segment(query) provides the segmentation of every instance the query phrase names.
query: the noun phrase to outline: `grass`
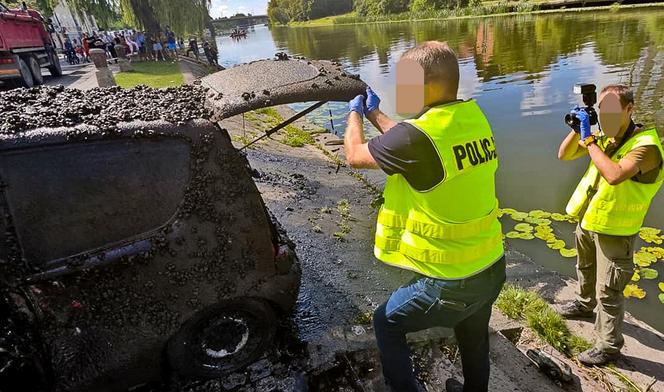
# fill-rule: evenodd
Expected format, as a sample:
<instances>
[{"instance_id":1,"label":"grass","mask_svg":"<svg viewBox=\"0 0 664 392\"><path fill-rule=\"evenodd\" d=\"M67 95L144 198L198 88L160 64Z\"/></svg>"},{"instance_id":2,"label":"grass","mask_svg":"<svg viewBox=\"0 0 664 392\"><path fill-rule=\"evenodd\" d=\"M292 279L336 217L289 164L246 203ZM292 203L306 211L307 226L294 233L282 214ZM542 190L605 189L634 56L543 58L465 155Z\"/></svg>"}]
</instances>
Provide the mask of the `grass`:
<instances>
[{"instance_id":1,"label":"grass","mask_svg":"<svg viewBox=\"0 0 664 392\"><path fill-rule=\"evenodd\" d=\"M184 84L184 79L179 67L178 63L166 62L151 62L147 61L143 62L131 63L135 71L129 72L122 72L115 75L116 84L124 88L130 88L141 84L156 88L162 88L178 86Z\"/></svg>"},{"instance_id":2,"label":"grass","mask_svg":"<svg viewBox=\"0 0 664 392\"><path fill-rule=\"evenodd\" d=\"M506 283L495 305L508 317L517 320L523 320L544 341L565 355L573 356L592 347L591 343L580 337L571 333L567 327L564 319L544 300L536 293Z\"/></svg>"},{"instance_id":3,"label":"grass","mask_svg":"<svg viewBox=\"0 0 664 392\"><path fill-rule=\"evenodd\" d=\"M293 147L302 147L309 144L314 144L315 141L311 133L303 130L291 124L279 131L284 136L279 140L284 144ZM271 128L283 122L284 120L277 110L272 107L267 108L261 108L254 111L257 114L262 115L262 118L252 116L246 117L251 121L261 123L269 128Z\"/></svg>"}]
</instances>

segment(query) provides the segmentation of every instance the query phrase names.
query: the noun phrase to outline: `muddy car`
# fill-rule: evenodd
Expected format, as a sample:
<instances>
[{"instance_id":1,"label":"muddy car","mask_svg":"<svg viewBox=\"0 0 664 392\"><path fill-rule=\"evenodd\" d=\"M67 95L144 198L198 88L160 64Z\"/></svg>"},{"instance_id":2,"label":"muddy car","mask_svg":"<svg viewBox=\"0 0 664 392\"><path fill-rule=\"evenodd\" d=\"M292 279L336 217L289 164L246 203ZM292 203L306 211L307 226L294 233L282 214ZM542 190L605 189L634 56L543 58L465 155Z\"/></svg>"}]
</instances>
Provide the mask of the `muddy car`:
<instances>
[{"instance_id":1,"label":"muddy car","mask_svg":"<svg viewBox=\"0 0 664 392\"><path fill-rule=\"evenodd\" d=\"M213 121L257 108L300 101L346 100L364 90L364 84L333 63L286 59L281 55L278 60L266 60L226 70L203 79L203 85L161 90L140 87L132 90L98 89L84 93L59 87L44 87L0 93L0 179L1 183L0 276L2 291L0 330L0 390L123 391L175 372L181 376L199 378L219 377L245 366L260 356L273 339L278 318L287 316L296 302L301 273L293 245L266 208L253 181L247 160L232 144L228 133Z\"/></svg>"}]
</instances>

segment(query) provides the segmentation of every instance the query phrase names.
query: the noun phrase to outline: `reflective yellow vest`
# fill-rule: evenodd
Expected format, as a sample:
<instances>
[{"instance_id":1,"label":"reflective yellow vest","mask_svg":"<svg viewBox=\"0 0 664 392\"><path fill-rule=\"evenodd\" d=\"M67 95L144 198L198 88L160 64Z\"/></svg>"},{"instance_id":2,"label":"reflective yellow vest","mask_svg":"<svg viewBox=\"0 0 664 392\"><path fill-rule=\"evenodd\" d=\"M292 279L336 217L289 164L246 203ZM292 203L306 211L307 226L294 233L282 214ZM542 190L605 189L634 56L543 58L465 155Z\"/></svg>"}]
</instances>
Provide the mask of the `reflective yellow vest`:
<instances>
[{"instance_id":1,"label":"reflective yellow vest","mask_svg":"<svg viewBox=\"0 0 664 392\"><path fill-rule=\"evenodd\" d=\"M384 191L385 202L378 215L374 251L375 257L388 264L417 272L430 277L449 279L462 279L479 273L499 260L504 254L501 225L497 217L498 203L495 193L495 175L498 165L498 161L491 128L477 104L473 100L434 107L417 119L407 121L430 138L437 151L444 168L445 176L441 182L429 190L419 191L413 188L401 174L388 176Z\"/></svg>"},{"instance_id":2,"label":"reflective yellow vest","mask_svg":"<svg viewBox=\"0 0 664 392\"><path fill-rule=\"evenodd\" d=\"M610 185L600 174L592 161L573 194L566 208L566 212L571 215L580 218L582 214L581 227L586 230L608 235L627 236L635 234L640 230L652 200L664 181L664 170L660 169L659 175L654 183L650 184L639 183L631 179L624 181L617 185ZM664 157L664 152L657 132L654 128L636 133L621 146L611 158L614 162L618 162L630 151L640 146L653 145L659 149L660 154ZM600 145L604 151L606 146ZM592 190L596 186L596 191Z\"/></svg>"}]
</instances>

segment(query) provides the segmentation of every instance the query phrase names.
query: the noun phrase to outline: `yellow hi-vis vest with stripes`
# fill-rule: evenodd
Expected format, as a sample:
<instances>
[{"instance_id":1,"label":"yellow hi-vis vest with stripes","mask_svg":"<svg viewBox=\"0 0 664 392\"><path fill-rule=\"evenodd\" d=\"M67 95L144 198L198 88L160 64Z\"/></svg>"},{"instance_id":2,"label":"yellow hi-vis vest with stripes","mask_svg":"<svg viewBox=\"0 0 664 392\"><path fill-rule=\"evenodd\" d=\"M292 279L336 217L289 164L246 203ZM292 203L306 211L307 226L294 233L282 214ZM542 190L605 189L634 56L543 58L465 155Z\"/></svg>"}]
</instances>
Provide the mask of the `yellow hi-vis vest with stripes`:
<instances>
[{"instance_id":1,"label":"yellow hi-vis vest with stripes","mask_svg":"<svg viewBox=\"0 0 664 392\"><path fill-rule=\"evenodd\" d=\"M649 184L640 183L630 179L626 180L617 185L610 185L600 174L592 161L573 194L566 208L566 212L571 215L580 218L582 214L581 227L586 230L602 234L620 236L627 236L635 234L640 230L652 200L661 186L664 179L664 171L661 167L656 182ZM653 128L644 131L638 132L628 139L614 154L611 159L615 162L619 161L630 151L638 147L649 145L655 145L664 158L664 152L657 130ZM603 150L607 146L599 145Z\"/></svg>"},{"instance_id":2,"label":"yellow hi-vis vest with stripes","mask_svg":"<svg viewBox=\"0 0 664 392\"><path fill-rule=\"evenodd\" d=\"M472 100L433 107L418 119L406 121L428 136L437 150L445 172L444 179L428 191L419 191L413 188L402 175L398 174L388 176L384 191L385 202L378 214L374 253L379 260L394 266L414 271L433 278L450 279L462 279L476 274L488 268L501 258L504 252L500 222L497 218L498 202L495 193L495 173L498 166L497 155L491 129L484 115L476 103Z\"/></svg>"}]
</instances>

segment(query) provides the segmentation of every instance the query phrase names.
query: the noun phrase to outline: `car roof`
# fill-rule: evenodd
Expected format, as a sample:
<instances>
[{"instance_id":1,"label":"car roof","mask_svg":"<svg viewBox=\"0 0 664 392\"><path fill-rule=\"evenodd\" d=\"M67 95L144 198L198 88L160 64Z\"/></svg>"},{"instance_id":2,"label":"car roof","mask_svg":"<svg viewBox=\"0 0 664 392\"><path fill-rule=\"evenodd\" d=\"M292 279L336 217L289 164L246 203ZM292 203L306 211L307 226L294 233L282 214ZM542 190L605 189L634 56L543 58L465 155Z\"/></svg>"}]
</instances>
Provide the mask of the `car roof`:
<instances>
[{"instance_id":1,"label":"car roof","mask_svg":"<svg viewBox=\"0 0 664 392\"><path fill-rule=\"evenodd\" d=\"M260 108L299 102L328 101L348 101L360 94L365 93L366 85L357 75L350 74L343 69L340 63L322 60L308 60L300 58L289 58L284 54L278 54L276 59L255 61L218 72L201 79L201 84L209 89L206 101L213 114L213 119L219 120Z\"/></svg>"}]
</instances>

